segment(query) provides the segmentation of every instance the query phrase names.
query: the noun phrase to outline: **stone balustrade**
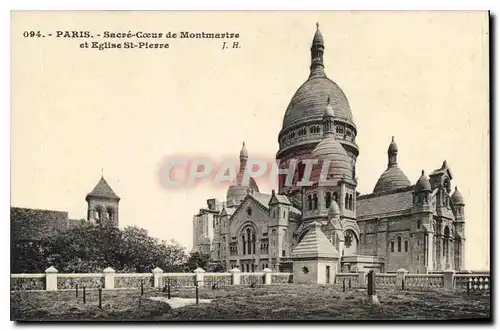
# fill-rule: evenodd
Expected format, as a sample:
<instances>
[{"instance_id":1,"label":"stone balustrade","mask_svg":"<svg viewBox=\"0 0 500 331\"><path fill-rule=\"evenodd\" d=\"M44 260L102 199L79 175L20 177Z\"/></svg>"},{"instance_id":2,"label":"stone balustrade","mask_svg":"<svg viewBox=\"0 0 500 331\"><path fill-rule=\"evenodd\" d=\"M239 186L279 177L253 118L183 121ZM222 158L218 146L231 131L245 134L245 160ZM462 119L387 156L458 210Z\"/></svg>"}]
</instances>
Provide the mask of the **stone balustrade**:
<instances>
[{"instance_id":1,"label":"stone balustrade","mask_svg":"<svg viewBox=\"0 0 500 331\"><path fill-rule=\"evenodd\" d=\"M73 290L77 284L81 288L126 289L141 288L162 288L168 284L174 288L185 287L206 286L204 287L260 284L264 285L289 283L292 273L279 273L266 268L263 272L243 273L238 269L233 269L229 272L223 273L209 273L200 268L196 269L193 273L164 273L162 269L156 268L150 273L118 273L110 267L104 269L102 273L59 273L54 267L50 267L42 274L11 274L11 291L42 291Z\"/></svg>"},{"instance_id":2,"label":"stone balustrade","mask_svg":"<svg viewBox=\"0 0 500 331\"><path fill-rule=\"evenodd\" d=\"M285 285L293 283L293 273L274 272L270 269L265 269L260 272L242 272L236 268L228 272L214 273L205 272L201 267L190 273L164 273L162 269L156 268L150 273L117 273L110 267L104 269L102 273L60 273L53 267L49 267L44 273L34 274L11 274L11 291L24 291L28 290L43 291L72 290L78 283L78 287L112 289L153 288L162 288L168 284L174 288L202 286L208 287L261 285L281 284ZM470 291L482 291L489 290L491 286L491 277L489 272L475 273L462 272L457 273L451 269L440 273L418 274L411 274L404 269L400 269L395 273L375 273L375 283L377 287L386 288L410 289L414 288L425 289L439 288L452 289L466 289ZM352 288L366 288L366 271L352 273L336 273L334 284L350 284Z\"/></svg>"}]
</instances>

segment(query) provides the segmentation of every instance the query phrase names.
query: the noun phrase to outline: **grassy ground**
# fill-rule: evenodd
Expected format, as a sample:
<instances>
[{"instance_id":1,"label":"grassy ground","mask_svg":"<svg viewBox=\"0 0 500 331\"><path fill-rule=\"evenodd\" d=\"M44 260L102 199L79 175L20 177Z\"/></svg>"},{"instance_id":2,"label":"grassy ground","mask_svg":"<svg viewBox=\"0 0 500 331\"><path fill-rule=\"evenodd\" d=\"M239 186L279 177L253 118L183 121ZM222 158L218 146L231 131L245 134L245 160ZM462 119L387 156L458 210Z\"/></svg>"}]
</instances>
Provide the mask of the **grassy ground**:
<instances>
[{"instance_id":1,"label":"grassy ground","mask_svg":"<svg viewBox=\"0 0 500 331\"><path fill-rule=\"evenodd\" d=\"M380 306L373 306L366 303L366 290L353 290L345 292L331 286L281 285L282 286L230 287L213 290L206 288L200 289L200 298L214 300L210 303L183 307L172 311L166 303L152 301L145 298L152 296L167 296L156 290L147 290L141 299L139 290L103 290L103 309L98 309L98 296L97 291L88 292L86 304L83 304L82 295L76 298L74 291L56 292L21 292L11 293L11 320L47 321L90 320L127 320L131 321L146 320L253 320L304 319L355 320L448 319L490 319L490 294L474 294L470 296L463 292L442 290L430 291L383 289L377 291ZM170 293L175 297L195 297L195 289L184 289Z\"/></svg>"}]
</instances>

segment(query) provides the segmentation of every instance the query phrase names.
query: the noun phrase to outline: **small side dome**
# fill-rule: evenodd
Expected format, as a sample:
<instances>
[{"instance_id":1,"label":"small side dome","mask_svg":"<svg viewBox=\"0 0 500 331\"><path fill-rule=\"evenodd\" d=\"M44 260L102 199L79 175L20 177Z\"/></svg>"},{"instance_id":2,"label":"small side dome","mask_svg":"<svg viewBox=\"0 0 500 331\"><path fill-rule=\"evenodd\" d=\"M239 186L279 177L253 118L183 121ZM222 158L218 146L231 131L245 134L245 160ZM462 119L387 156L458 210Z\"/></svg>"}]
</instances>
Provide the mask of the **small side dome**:
<instances>
[{"instance_id":1,"label":"small side dome","mask_svg":"<svg viewBox=\"0 0 500 331\"><path fill-rule=\"evenodd\" d=\"M430 191L432 190L430 182L428 177L425 174L423 169L422 172L422 173L415 186L415 192Z\"/></svg>"},{"instance_id":2,"label":"small side dome","mask_svg":"<svg viewBox=\"0 0 500 331\"><path fill-rule=\"evenodd\" d=\"M311 178L313 181L320 178L323 161L326 160L330 161L328 172L328 178L333 179L352 178L352 167L351 160L342 146L332 135L323 139L316 147L311 154L311 159L317 159L318 163L313 165L313 168L311 174Z\"/></svg>"},{"instance_id":3,"label":"small side dome","mask_svg":"<svg viewBox=\"0 0 500 331\"><path fill-rule=\"evenodd\" d=\"M454 205L465 205L463 197L459 191L458 190L457 185L453 194L451 197L451 199Z\"/></svg>"},{"instance_id":4,"label":"small side dome","mask_svg":"<svg viewBox=\"0 0 500 331\"><path fill-rule=\"evenodd\" d=\"M330 206L328 210L328 215L332 217L338 217L340 214L340 209L338 203L334 200L332 200Z\"/></svg>"},{"instance_id":5,"label":"small side dome","mask_svg":"<svg viewBox=\"0 0 500 331\"><path fill-rule=\"evenodd\" d=\"M395 141L394 136L392 136L392 140L388 148L388 166L386 170L382 174L379 178L376 184L373 192L376 193L393 190L410 186L410 182L408 178L402 170L398 167L397 158L398 147Z\"/></svg>"},{"instance_id":6,"label":"small side dome","mask_svg":"<svg viewBox=\"0 0 500 331\"><path fill-rule=\"evenodd\" d=\"M397 189L410 186L411 184L408 178L400 168L396 166L387 169L379 178L376 184L373 192L375 193L394 190Z\"/></svg>"}]
</instances>

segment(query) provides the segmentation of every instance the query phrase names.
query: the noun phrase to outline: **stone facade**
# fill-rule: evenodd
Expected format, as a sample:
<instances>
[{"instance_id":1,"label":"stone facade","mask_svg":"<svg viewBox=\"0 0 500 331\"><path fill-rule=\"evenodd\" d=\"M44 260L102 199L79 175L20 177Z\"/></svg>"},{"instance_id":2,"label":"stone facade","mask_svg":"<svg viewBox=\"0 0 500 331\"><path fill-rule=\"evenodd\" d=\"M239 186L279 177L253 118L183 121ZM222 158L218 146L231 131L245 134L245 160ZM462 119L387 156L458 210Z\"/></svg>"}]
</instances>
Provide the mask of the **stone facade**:
<instances>
[{"instance_id":1,"label":"stone facade","mask_svg":"<svg viewBox=\"0 0 500 331\"><path fill-rule=\"evenodd\" d=\"M414 273L426 273L437 270L464 269L464 201L457 188L451 195L452 172L446 162L427 177L424 172L413 186L397 163L398 147L393 137L387 150L388 166L375 185L373 193L362 195L357 191L356 162L359 152L355 139L358 133L348 101L340 87L325 76L323 60L324 42L318 27L311 48L311 73L307 80L295 93L285 113L282 129L278 135L279 149L276 156L280 168L287 169L293 160L298 161L292 180L287 182L287 174L279 174L278 190L268 194L260 193L254 180L245 186L239 182L245 168L248 152L244 145L240 153L240 171L237 179L229 188L225 203L210 203L193 220L193 251L211 252L212 258L225 263L228 270L234 268L249 272L271 268L290 271L297 262L295 251L310 230L320 224L320 231L340 257L331 267L330 272L374 270L390 273L402 268ZM313 272L304 278L326 279L320 270L333 261L300 260ZM304 178L308 159L318 159L320 164L312 166L310 178ZM320 183L321 165L329 162L326 176L328 184ZM297 184L308 179L312 182L304 187Z\"/></svg>"}]
</instances>

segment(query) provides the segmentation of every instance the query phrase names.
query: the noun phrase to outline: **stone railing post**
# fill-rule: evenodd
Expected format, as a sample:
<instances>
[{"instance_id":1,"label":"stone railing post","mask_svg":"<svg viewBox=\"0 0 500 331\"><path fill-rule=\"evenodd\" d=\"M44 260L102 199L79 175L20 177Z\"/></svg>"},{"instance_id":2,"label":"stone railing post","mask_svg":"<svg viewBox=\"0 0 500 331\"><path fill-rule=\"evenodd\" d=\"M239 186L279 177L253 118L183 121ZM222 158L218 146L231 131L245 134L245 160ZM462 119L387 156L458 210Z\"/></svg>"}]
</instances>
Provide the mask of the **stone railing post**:
<instances>
[{"instance_id":1,"label":"stone railing post","mask_svg":"<svg viewBox=\"0 0 500 331\"><path fill-rule=\"evenodd\" d=\"M204 275L205 271L201 268L196 268L198 269L194 270L195 275L195 279L198 285L199 286L203 286L204 280Z\"/></svg>"},{"instance_id":2,"label":"stone railing post","mask_svg":"<svg viewBox=\"0 0 500 331\"><path fill-rule=\"evenodd\" d=\"M271 285L272 283L272 270L268 268L266 268L263 270L264 274L264 281L265 285Z\"/></svg>"},{"instance_id":3,"label":"stone railing post","mask_svg":"<svg viewBox=\"0 0 500 331\"><path fill-rule=\"evenodd\" d=\"M163 276L163 271L161 268L157 267L151 272L153 272L153 276L154 284L153 284L155 288L160 288L164 285L162 284Z\"/></svg>"},{"instance_id":4,"label":"stone railing post","mask_svg":"<svg viewBox=\"0 0 500 331\"><path fill-rule=\"evenodd\" d=\"M108 267L103 270L104 278L104 288L107 289L114 289L114 280L115 270L110 267Z\"/></svg>"},{"instance_id":5,"label":"stone railing post","mask_svg":"<svg viewBox=\"0 0 500 331\"><path fill-rule=\"evenodd\" d=\"M230 270L230 272L232 275L232 285L240 285L241 281L241 271L237 268L233 268L235 269Z\"/></svg>"},{"instance_id":6,"label":"stone railing post","mask_svg":"<svg viewBox=\"0 0 500 331\"><path fill-rule=\"evenodd\" d=\"M401 268L396 271L396 288L404 288L404 283L406 274L408 274L408 272L406 269L402 268Z\"/></svg>"},{"instance_id":7,"label":"stone railing post","mask_svg":"<svg viewBox=\"0 0 500 331\"><path fill-rule=\"evenodd\" d=\"M46 278L46 290L49 291L57 291L57 276L58 270L54 268L56 267L51 266L45 270Z\"/></svg>"},{"instance_id":8,"label":"stone railing post","mask_svg":"<svg viewBox=\"0 0 500 331\"><path fill-rule=\"evenodd\" d=\"M453 289L454 287L454 277L455 271L453 270L448 269L444 271L443 272L443 288L449 289Z\"/></svg>"},{"instance_id":9,"label":"stone railing post","mask_svg":"<svg viewBox=\"0 0 500 331\"><path fill-rule=\"evenodd\" d=\"M366 286L366 281L367 271L363 270L359 270L361 271L358 271L358 282L360 287L363 288Z\"/></svg>"}]
</instances>

